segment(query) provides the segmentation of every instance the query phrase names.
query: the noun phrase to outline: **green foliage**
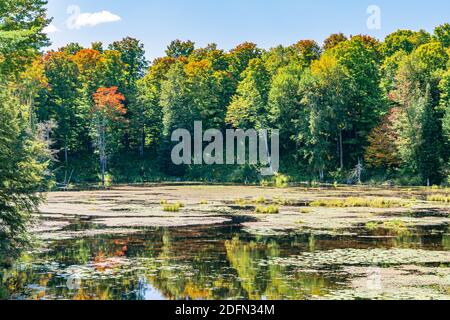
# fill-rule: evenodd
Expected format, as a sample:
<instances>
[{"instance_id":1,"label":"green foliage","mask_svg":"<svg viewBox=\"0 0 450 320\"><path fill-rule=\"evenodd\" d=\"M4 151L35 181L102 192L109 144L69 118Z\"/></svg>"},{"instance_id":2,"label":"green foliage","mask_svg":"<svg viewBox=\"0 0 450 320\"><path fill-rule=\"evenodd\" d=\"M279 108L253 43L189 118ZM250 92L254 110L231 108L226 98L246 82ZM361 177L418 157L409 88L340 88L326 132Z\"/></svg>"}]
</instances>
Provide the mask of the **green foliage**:
<instances>
[{"instance_id":1,"label":"green foliage","mask_svg":"<svg viewBox=\"0 0 450 320\"><path fill-rule=\"evenodd\" d=\"M255 128L264 128L267 121L267 107L268 93L270 86L270 81L269 74L261 59L255 59L250 61L249 65L245 72L242 74L243 79L238 86L236 94L228 107L226 121L236 128L246 129Z\"/></svg>"},{"instance_id":2,"label":"green foliage","mask_svg":"<svg viewBox=\"0 0 450 320\"><path fill-rule=\"evenodd\" d=\"M25 66L30 63L35 56L40 48L49 45L49 41L46 34L41 31L49 24L51 20L46 18L46 0L2 0L0 3L0 75L7 76L14 76L23 71Z\"/></svg>"},{"instance_id":3,"label":"green foliage","mask_svg":"<svg viewBox=\"0 0 450 320\"><path fill-rule=\"evenodd\" d=\"M186 41L184 42L180 40L175 40L171 42L166 51L166 55L173 58L188 57L194 52L195 48L195 43L191 41Z\"/></svg>"},{"instance_id":4,"label":"green foliage","mask_svg":"<svg viewBox=\"0 0 450 320\"><path fill-rule=\"evenodd\" d=\"M6 254L3 250L14 249L25 240L24 234L32 212L34 212L43 199L39 191L45 191L48 185L48 181L45 172L48 165L49 155L46 144L33 132L29 130L28 118L30 110L27 106L23 105L5 88L3 83L0 93L0 218L0 246L2 250L0 256Z\"/></svg>"},{"instance_id":5,"label":"green foliage","mask_svg":"<svg viewBox=\"0 0 450 320\"><path fill-rule=\"evenodd\" d=\"M449 23L445 23L445 24L439 26L435 28L433 37L438 41L446 48L450 47L450 25Z\"/></svg>"},{"instance_id":6,"label":"green foliage","mask_svg":"<svg viewBox=\"0 0 450 320\"><path fill-rule=\"evenodd\" d=\"M170 43L164 56L150 63L145 58L144 45L137 39L128 37L114 42L106 48L99 42L94 42L88 49L74 42L40 57L37 50L48 43L42 30L50 21L45 18L44 0L24 0L15 5L13 1L5 0L0 4L0 72L20 80L15 84L20 100L33 105L32 123L46 122L55 124L51 136L58 160L50 168L60 182L97 182L99 174L111 177L113 182L141 182L171 179L249 183L285 187L290 181L349 182L348 173L358 164L362 165L368 178L388 178L401 183L440 184L450 170L450 128L449 85L448 24L437 27L433 36L424 31L397 30L381 42L369 36L358 35L348 38L342 33L332 35L325 40L322 47L312 40L301 40L289 46L279 46L263 51L255 43L245 42L230 51L221 50L214 42L198 49L192 41L176 40ZM182 127L192 132L194 121L203 121L203 127L223 131L231 127L243 129L273 128L280 130L280 175L268 180L261 177L256 166L176 166L171 163L171 132ZM93 96L99 89L113 87L123 96L123 112L120 121L109 121L103 126L93 125L99 118L93 110L95 103ZM101 154L99 128L105 128L105 138L109 145L100 164L94 159Z\"/></svg>"},{"instance_id":7,"label":"green foliage","mask_svg":"<svg viewBox=\"0 0 450 320\"><path fill-rule=\"evenodd\" d=\"M399 30L387 36L381 48L382 52L386 57L390 57L398 52L403 51L409 54L410 53L419 46L428 42L431 40L430 34L423 30L416 32L408 30Z\"/></svg>"}]
</instances>

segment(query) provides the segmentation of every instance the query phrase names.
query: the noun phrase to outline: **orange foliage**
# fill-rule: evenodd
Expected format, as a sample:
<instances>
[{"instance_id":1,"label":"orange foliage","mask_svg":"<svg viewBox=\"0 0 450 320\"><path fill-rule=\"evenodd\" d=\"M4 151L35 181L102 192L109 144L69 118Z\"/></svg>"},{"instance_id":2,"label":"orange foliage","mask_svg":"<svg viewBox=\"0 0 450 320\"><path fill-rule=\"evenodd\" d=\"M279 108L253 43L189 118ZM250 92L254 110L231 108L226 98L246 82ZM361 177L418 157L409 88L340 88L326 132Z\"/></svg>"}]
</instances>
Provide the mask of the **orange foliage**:
<instances>
[{"instance_id":1,"label":"orange foliage","mask_svg":"<svg viewBox=\"0 0 450 320\"><path fill-rule=\"evenodd\" d=\"M200 60L202 61L197 61L189 62L189 63L185 65L185 71L188 76L194 76L199 72L211 69L212 65L210 61L206 60Z\"/></svg>"},{"instance_id":2,"label":"orange foliage","mask_svg":"<svg viewBox=\"0 0 450 320\"><path fill-rule=\"evenodd\" d=\"M98 67L99 63L102 61L102 57L101 53L95 50L91 49L84 49L76 53L73 58L74 60L77 64L81 72L85 72L89 70L93 70Z\"/></svg>"},{"instance_id":3,"label":"orange foliage","mask_svg":"<svg viewBox=\"0 0 450 320\"><path fill-rule=\"evenodd\" d=\"M119 118L127 113L127 111L122 103L125 101L125 96L118 92L118 87L111 87L109 88L100 88L93 94L93 98L95 103L92 109L92 112L97 113L101 113L105 115L109 118L113 120L119 120Z\"/></svg>"},{"instance_id":4,"label":"orange foliage","mask_svg":"<svg viewBox=\"0 0 450 320\"><path fill-rule=\"evenodd\" d=\"M253 43L249 42L245 42L243 43L238 45L233 49L229 52L231 53L243 51L256 51L257 49L257 45Z\"/></svg>"},{"instance_id":5,"label":"orange foliage","mask_svg":"<svg viewBox=\"0 0 450 320\"><path fill-rule=\"evenodd\" d=\"M399 166L400 162L397 145L396 146L397 135L393 126L393 124L399 112L398 108L393 108L387 116L385 117L380 125L374 129L368 138L370 144L366 151L365 160L368 165L374 168L394 168Z\"/></svg>"}]
</instances>

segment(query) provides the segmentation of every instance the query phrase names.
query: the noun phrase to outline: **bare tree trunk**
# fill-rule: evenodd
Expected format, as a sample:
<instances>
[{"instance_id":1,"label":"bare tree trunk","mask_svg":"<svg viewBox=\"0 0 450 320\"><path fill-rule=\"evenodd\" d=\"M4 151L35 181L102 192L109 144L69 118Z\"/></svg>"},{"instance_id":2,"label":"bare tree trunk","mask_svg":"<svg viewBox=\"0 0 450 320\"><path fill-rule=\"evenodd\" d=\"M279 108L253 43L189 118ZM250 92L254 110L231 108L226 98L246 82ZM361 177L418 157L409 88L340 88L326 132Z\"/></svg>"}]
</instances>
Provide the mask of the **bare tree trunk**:
<instances>
[{"instance_id":1,"label":"bare tree trunk","mask_svg":"<svg viewBox=\"0 0 450 320\"><path fill-rule=\"evenodd\" d=\"M344 160L343 143L343 135L342 130L339 130L339 141L340 165L340 169L343 170L344 168Z\"/></svg>"},{"instance_id":2,"label":"bare tree trunk","mask_svg":"<svg viewBox=\"0 0 450 320\"><path fill-rule=\"evenodd\" d=\"M105 133L105 122L102 118L98 123L97 129L98 133L98 139L97 143L98 143L100 163L101 175L102 187L105 187L105 183L106 161L106 143L105 138L106 140Z\"/></svg>"},{"instance_id":3,"label":"bare tree trunk","mask_svg":"<svg viewBox=\"0 0 450 320\"><path fill-rule=\"evenodd\" d=\"M67 137L65 137L64 148L65 164L67 168L68 165L68 146Z\"/></svg>"},{"instance_id":4,"label":"bare tree trunk","mask_svg":"<svg viewBox=\"0 0 450 320\"><path fill-rule=\"evenodd\" d=\"M141 126L141 137L139 153L140 157L142 158L144 157L145 139L145 121L143 120L144 118L144 109L142 105L141 107L141 118L140 120L142 121Z\"/></svg>"},{"instance_id":5,"label":"bare tree trunk","mask_svg":"<svg viewBox=\"0 0 450 320\"><path fill-rule=\"evenodd\" d=\"M139 155L142 159L144 157L144 153L145 139L145 130L144 125L142 128L140 145L139 150Z\"/></svg>"}]
</instances>

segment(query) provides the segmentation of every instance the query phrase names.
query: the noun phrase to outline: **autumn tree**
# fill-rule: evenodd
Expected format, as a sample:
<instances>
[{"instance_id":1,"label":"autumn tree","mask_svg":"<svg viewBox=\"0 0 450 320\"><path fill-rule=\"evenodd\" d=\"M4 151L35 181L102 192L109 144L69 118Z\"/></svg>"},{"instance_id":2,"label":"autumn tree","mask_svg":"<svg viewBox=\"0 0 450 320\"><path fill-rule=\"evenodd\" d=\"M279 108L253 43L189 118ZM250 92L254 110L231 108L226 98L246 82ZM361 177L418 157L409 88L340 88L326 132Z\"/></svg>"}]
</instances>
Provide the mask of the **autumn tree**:
<instances>
[{"instance_id":1,"label":"autumn tree","mask_svg":"<svg viewBox=\"0 0 450 320\"><path fill-rule=\"evenodd\" d=\"M348 40L346 36L342 33L336 33L338 34L333 34L328 37L328 38L324 40L323 46L323 50L326 50L324 51L331 49L335 47L342 42L344 42Z\"/></svg>"},{"instance_id":2,"label":"autumn tree","mask_svg":"<svg viewBox=\"0 0 450 320\"><path fill-rule=\"evenodd\" d=\"M319 59L321 54L321 49L317 43L315 41L311 40L302 40L298 42L293 46L298 51L301 57L304 64L309 65L310 65L312 61Z\"/></svg>"},{"instance_id":3,"label":"autumn tree","mask_svg":"<svg viewBox=\"0 0 450 320\"><path fill-rule=\"evenodd\" d=\"M146 110L143 105L138 102L138 94L137 81L144 76L148 65L143 44L138 39L127 37L119 41L113 42L108 49L118 52L123 65L123 69L122 73L117 73L123 75L126 80L125 87L119 88L126 98L125 103L128 112L126 116L129 122L129 132L125 136L125 147L137 149L139 156L143 159L145 146L145 124L146 126L145 115Z\"/></svg>"},{"instance_id":4,"label":"autumn tree","mask_svg":"<svg viewBox=\"0 0 450 320\"><path fill-rule=\"evenodd\" d=\"M262 50L258 48L256 44L250 42L246 42L239 45L233 49L229 52L228 57L229 64L228 71L232 74L234 78L237 82L241 79L241 75L247 68L251 60L257 58L261 57L262 53Z\"/></svg>"},{"instance_id":5,"label":"autumn tree","mask_svg":"<svg viewBox=\"0 0 450 320\"><path fill-rule=\"evenodd\" d=\"M0 73L4 76L13 76L24 70L25 66L33 61L40 48L49 45L49 41L47 36L42 30L52 21L46 17L46 0L24 0L20 1L10 0L2 0L0 4Z\"/></svg>"},{"instance_id":6,"label":"autumn tree","mask_svg":"<svg viewBox=\"0 0 450 320\"><path fill-rule=\"evenodd\" d=\"M95 130L93 134L95 138L96 145L99 156L102 186L105 186L105 176L107 169L107 162L111 149L117 142L116 140L113 145L114 131L114 126L124 120L123 117L126 113L123 103L125 98L122 94L117 91L118 87L113 87L109 88L99 88L93 96L94 104L91 110L92 119Z\"/></svg>"},{"instance_id":7,"label":"autumn tree","mask_svg":"<svg viewBox=\"0 0 450 320\"><path fill-rule=\"evenodd\" d=\"M366 151L364 159L367 165L372 168L385 170L388 169L394 169L399 167L401 163L397 142L398 137L394 125L397 118L399 110L397 108L393 108L384 118L382 118L380 123L371 133L368 138L369 145Z\"/></svg>"},{"instance_id":8,"label":"autumn tree","mask_svg":"<svg viewBox=\"0 0 450 320\"><path fill-rule=\"evenodd\" d=\"M58 125L54 133L54 138L56 142L55 148L63 150L63 154L62 158L66 168L69 164L69 151L71 146L76 145L78 140L77 131L79 121L83 120L77 109L78 90L79 88L78 69L77 65L70 56L63 52L49 52L44 58L45 75L51 84L48 89L45 107L39 111L41 119L49 120L54 119Z\"/></svg>"}]
</instances>

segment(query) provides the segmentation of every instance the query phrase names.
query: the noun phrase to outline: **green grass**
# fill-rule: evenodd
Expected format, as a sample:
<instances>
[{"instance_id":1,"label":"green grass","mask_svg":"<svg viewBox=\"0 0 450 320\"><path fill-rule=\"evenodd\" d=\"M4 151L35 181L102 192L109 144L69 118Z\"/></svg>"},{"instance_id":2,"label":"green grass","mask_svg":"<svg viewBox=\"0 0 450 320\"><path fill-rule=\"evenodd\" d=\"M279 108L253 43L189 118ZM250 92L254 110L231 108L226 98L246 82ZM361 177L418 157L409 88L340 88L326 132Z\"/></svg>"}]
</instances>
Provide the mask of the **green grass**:
<instances>
[{"instance_id":1,"label":"green grass","mask_svg":"<svg viewBox=\"0 0 450 320\"><path fill-rule=\"evenodd\" d=\"M201 200L200 203L200 205L207 205L210 203L206 200Z\"/></svg>"},{"instance_id":2,"label":"green grass","mask_svg":"<svg viewBox=\"0 0 450 320\"><path fill-rule=\"evenodd\" d=\"M383 198L359 198L351 197L344 199L329 199L317 200L310 203L310 207L323 207L336 208L343 207L341 208L354 207L384 208L407 207L412 203L403 201L387 199Z\"/></svg>"},{"instance_id":3,"label":"green grass","mask_svg":"<svg viewBox=\"0 0 450 320\"><path fill-rule=\"evenodd\" d=\"M277 206L269 206L265 207L261 206L257 206L255 210L255 213L260 214L278 214L279 212L279 207Z\"/></svg>"},{"instance_id":4,"label":"green grass","mask_svg":"<svg viewBox=\"0 0 450 320\"><path fill-rule=\"evenodd\" d=\"M308 214L312 212L312 210L308 209L302 209L301 208L300 213L304 214Z\"/></svg>"}]
</instances>

